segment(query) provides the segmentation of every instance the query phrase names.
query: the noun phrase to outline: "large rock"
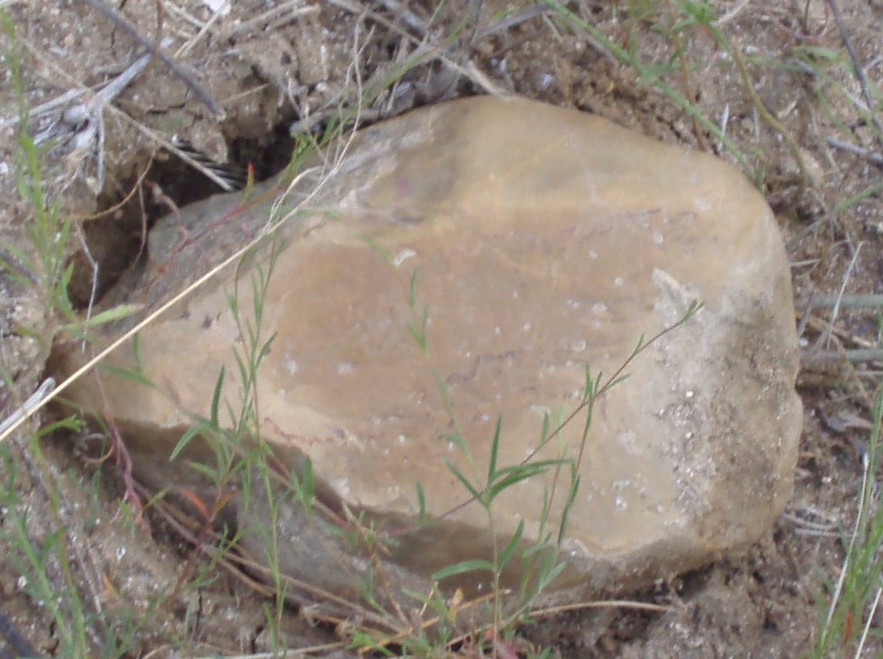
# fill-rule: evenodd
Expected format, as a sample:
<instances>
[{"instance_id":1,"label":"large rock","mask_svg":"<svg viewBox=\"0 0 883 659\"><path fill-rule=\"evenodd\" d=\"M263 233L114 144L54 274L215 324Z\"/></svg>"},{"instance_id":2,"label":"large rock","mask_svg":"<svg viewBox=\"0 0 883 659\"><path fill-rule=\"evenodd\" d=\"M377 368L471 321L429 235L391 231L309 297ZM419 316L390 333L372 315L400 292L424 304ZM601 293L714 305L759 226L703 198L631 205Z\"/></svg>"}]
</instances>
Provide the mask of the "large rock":
<instances>
[{"instance_id":1,"label":"large rock","mask_svg":"<svg viewBox=\"0 0 883 659\"><path fill-rule=\"evenodd\" d=\"M436 569L476 556L489 557L492 542L487 514L468 494L446 463L483 485L497 420L502 419L497 468L538 460L573 459L580 479L561 550L569 565L555 587L603 588L636 585L689 568L758 537L781 511L791 492L802 409L793 388L798 363L788 262L774 218L763 199L738 172L714 157L665 146L596 117L523 100L472 98L428 108L362 131L348 148L342 165L309 203L311 213L290 214L277 233L288 241L275 262L263 307L263 337L276 336L259 372L258 411L262 435L290 467L311 458L323 500L335 511L364 512L377 528L415 529L420 511L416 483L422 484L430 525L401 534L385 560L394 585L413 587ZM243 327L231 314L229 299L238 272L240 322L252 313L252 271L229 269L140 333L140 361L153 389L106 372L102 375L109 408L129 439L139 471L172 486L183 476L168 466L169 451L198 415L207 418L220 367L227 368L223 398L236 410L241 384L232 350L244 347ZM163 220L151 233L149 265L126 284L150 309L268 223L266 196L276 199L272 184L259 189L245 206L237 195L216 197ZM307 581L350 595L358 585L341 565L364 577L369 564L323 534L321 526L308 534L293 502L282 512L283 566ZM506 490L493 502L493 530L504 544L523 521L526 546L557 528L572 481L567 468L547 470ZM642 351L624 370L628 376L596 402L590 432L583 443L584 413L538 451L545 414L558 421L578 407L584 395L587 369L613 375L639 343L681 320L695 299L705 304L698 314ZM249 514L239 516L252 545L261 545L261 510L269 516L267 497L255 496ZM84 379L71 393L81 403L103 408L92 379ZM134 366L132 346L120 348L109 361L117 366ZM409 327L421 327L425 308L428 349L423 352ZM307 189L303 185L276 208L288 211ZM459 432L472 457L449 438ZM489 575L469 577L474 587ZM545 526L542 506L551 499Z\"/></svg>"}]
</instances>

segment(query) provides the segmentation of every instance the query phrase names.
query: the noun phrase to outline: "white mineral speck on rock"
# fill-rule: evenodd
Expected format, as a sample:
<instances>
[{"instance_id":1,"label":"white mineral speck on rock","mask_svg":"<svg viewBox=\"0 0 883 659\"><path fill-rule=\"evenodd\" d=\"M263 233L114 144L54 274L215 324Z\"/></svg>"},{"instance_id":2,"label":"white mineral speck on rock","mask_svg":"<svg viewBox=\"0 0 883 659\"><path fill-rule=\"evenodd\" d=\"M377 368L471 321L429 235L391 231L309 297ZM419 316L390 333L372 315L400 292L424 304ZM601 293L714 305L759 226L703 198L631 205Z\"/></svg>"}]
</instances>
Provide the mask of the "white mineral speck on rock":
<instances>
[{"instance_id":1,"label":"white mineral speck on rock","mask_svg":"<svg viewBox=\"0 0 883 659\"><path fill-rule=\"evenodd\" d=\"M397 267L401 266L404 262L411 258L416 256L417 252L410 248L404 248L393 258L392 263Z\"/></svg>"}]
</instances>

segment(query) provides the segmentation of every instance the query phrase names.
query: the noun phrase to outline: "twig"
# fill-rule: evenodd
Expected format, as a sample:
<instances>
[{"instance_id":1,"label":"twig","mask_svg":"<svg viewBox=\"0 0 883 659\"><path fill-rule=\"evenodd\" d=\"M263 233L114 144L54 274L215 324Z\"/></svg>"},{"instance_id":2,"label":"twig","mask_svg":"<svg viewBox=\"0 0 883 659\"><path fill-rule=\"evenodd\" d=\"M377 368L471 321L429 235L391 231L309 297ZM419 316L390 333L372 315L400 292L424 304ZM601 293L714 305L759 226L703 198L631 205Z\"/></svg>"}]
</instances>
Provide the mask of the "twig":
<instances>
[{"instance_id":1,"label":"twig","mask_svg":"<svg viewBox=\"0 0 883 659\"><path fill-rule=\"evenodd\" d=\"M255 17L240 23L229 32L229 37L234 37L253 28L260 27L279 17L281 14L294 8L290 15L283 17L284 20L289 21L301 16L310 15L319 12L319 7L315 5L307 6L302 6L301 0L294 0L268 10L261 14Z\"/></svg>"},{"instance_id":2,"label":"twig","mask_svg":"<svg viewBox=\"0 0 883 659\"><path fill-rule=\"evenodd\" d=\"M8 417L0 423L0 435L4 434L9 430L19 425L22 420L33 413L49 395L54 389L56 384L54 379L50 377L43 381L34 393L16 410Z\"/></svg>"},{"instance_id":3,"label":"twig","mask_svg":"<svg viewBox=\"0 0 883 659\"><path fill-rule=\"evenodd\" d=\"M867 160L867 161L876 165L883 166L883 154L871 151L863 147L844 141L834 138L827 138L827 144L833 148L844 150L860 156Z\"/></svg>"},{"instance_id":4,"label":"twig","mask_svg":"<svg viewBox=\"0 0 883 659\"><path fill-rule=\"evenodd\" d=\"M158 45L148 38L144 36L125 18L103 0L85 0L91 7L103 15L117 26L125 31L142 46L150 50L184 82L216 116L219 120L224 118L225 112L211 96L207 89L170 57L157 47Z\"/></svg>"},{"instance_id":5,"label":"twig","mask_svg":"<svg viewBox=\"0 0 883 659\"><path fill-rule=\"evenodd\" d=\"M586 602L555 606L531 611L530 617L547 617L569 611L590 609L609 608L628 609L664 613L672 610L672 606L637 601L623 600L608 600L602 601Z\"/></svg>"},{"instance_id":6,"label":"twig","mask_svg":"<svg viewBox=\"0 0 883 659\"><path fill-rule=\"evenodd\" d=\"M840 290L837 295L837 300L833 306L829 323L828 329L825 334L825 346L830 346L830 339L834 324L839 314L841 306L839 300L842 300L851 275L856 265L860 251L864 243L862 241L856 248L842 281Z\"/></svg>"},{"instance_id":7,"label":"twig","mask_svg":"<svg viewBox=\"0 0 883 659\"><path fill-rule=\"evenodd\" d=\"M418 16L412 11L396 0L378 0L378 3L399 17L405 25L414 30L422 36L426 34L427 27L425 21Z\"/></svg>"},{"instance_id":8,"label":"twig","mask_svg":"<svg viewBox=\"0 0 883 659\"><path fill-rule=\"evenodd\" d=\"M883 349L856 349L840 351L816 351L803 353L800 360L803 367L834 363L845 360L851 363L859 363L875 361L883 361Z\"/></svg>"},{"instance_id":9,"label":"twig","mask_svg":"<svg viewBox=\"0 0 883 659\"><path fill-rule=\"evenodd\" d=\"M874 110L875 105L870 93L865 75L862 67L859 63L858 57L847 32L840 13L839 8L834 0L826 0L833 14L843 41L851 60L855 74L861 88L863 96L868 108L869 118L876 130L876 139L883 146L883 128L877 119Z\"/></svg>"},{"instance_id":10,"label":"twig","mask_svg":"<svg viewBox=\"0 0 883 659\"><path fill-rule=\"evenodd\" d=\"M523 23L551 11L552 7L543 3L541 3L527 8L499 20L489 26L479 29L476 34L476 41L481 40L498 32L506 31Z\"/></svg>"},{"instance_id":11,"label":"twig","mask_svg":"<svg viewBox=\"0 0 883 659\"><path fill-rule=\"evenodd\" d=\"M870 629L876 618L877 609L883 594L883 587L879 587L877 591L873 604L867 615L867 619L858 647L854 656L858 659L863 656L863 651Z\"/></svg>"},{"instance_id":12,"label":"twig","mask_svg":"<svg viewBox=\"0 0 883 659\"><path fill-rule=\"evenodd\" d=\"M749 4L750 0L743 0L732 8L725 14L712 23L718 27L721 26L732 20Z\"/></svg>"},{"instance_id":13,"label":"twig","mask_svg":"<svg viewBox=\"0 0 883 659\"><path fill-rule=\"evenodd\" d=\"M857 294L855 295L823 295L813 296L808 303L808 308L832 308L838 306L844 308L874 308L883 307L883 294Z\"/></svg>"},{"instance_id":14,"label":"twig","mask_svg":"<svg viewBox=\"0 0 883 659\"><path fill-rule=\"evenodd\" d=\"M208 33L216 22L222 17L222 11L216 11L207 22L203 25L199 31L194 37L190 39L175 52L175 58L179 58L184 56Z\"/></svg>"},{"instance_id":15,"label":"twig","mask_svg":"<svg viewBox=\"0 0 883 659\"><path fill-rule=\"evenodd\" d=\"M721 116L720 130L722 135L726 135L728 127L730 114L730 106L728 102L724 107ZM720 154L723 150L723 144L719 139L716 145L715 153Z\"/></svg>"},{"instance_id":16,"label":"twig","mask_svg":"<svg viewBox=\"0 0 883 659\"><path fill-rule=\"evenodd\" d=\"M74 232L79 243L83 255L88 262L91 269L91 282L90 293L85 315L85 321L87 326L91 319L97 297L99 280L100 265L92 253L80 222L73 223ZM84 336L82 343L84 350L87 344L87 338Z\"/></svg>"},{"instance_id":17,"label":"twig","mask_svg":"<svg viewBox=\"0 0 883 659\"><path fill-rule=\"evenodd\" d=\"M89 91L85 88L83 89L72 89L51 100L41 104L29 110L28 116L31 117L41 116L58 107L65 105ZM0 129L17 124L21 121L21 116L15 116L10 118L0 121Z\"/></svg>"}]
</instances>

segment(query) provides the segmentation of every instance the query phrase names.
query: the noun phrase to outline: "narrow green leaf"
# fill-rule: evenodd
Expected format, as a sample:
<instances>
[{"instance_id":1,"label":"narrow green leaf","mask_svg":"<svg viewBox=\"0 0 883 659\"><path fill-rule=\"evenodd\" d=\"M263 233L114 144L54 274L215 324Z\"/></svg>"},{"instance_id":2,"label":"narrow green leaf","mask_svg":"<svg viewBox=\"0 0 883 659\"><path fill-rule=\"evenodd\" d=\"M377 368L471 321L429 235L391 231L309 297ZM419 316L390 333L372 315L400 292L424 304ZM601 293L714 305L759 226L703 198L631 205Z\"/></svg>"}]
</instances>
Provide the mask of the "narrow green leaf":
<instances>
[{"instance_id":1,"label":"narrow green leaf","mask_svg":"<svg viewBox=\"0 0 883 659\"><path fill-rule=\"evenodd\" d=\"M490 485L496 480L496 471L502 424L502 417L498 415L492 441L488 469L487 483Z\"/></svg>"},{"instance_id":2,"label":"narrow green leaf","mask_svg":"<svg viewBox=\"0 0 883 659\"><path fill-rule=\"evenodd\" d=\"M444 432L439 436L444 440L452 443L456 446L461 450L465 452L467 448L465 440L459 433L455 432Z\"/></svg>"},{"instance_id":3,"label":"narrow green leaf","mask_svg":"<svg viewBox=\"0 0 883 659\"><path fill-rule=\"evenodd\" d=\"M311 513L315 499L315 478L311 459L306 458L303 463L301 470L300 477L296 474L292 474L292 482L295 487L295 492L296 496L306 512Z\"/></svg>"},{"instance_id":4,"label":"narrow green leaf","mask_svg":"<svg viewBox=\"0 0 883 659\"><path fill-rule=\"evenodd\" d=\"M484 501L480 492L450 460L445 459L446 466L467 489L474 498L484 505Z\"/></svg>"},{"instance_id":5,"label":"narrow green leaf","mask_svg":"<svg viewBox=\"0 0 883 659\"><path fill-rule=\"evenodd\" d=\"M101 362L96 367L103 371L118 377L123 378L150 387L154 386L152 382L148 380L142 372Z\"/></svg>"},{"instance_id":6,"label":"narrow green leaf","mask_svg":"<svg viewBox=\"0 0 883 659\"><path fill-rule=\"evenodd\" d=\"M418 481L415 484L418 503L418 525L423 526L427 521L425 492L422 483Z\"/></svg>"},{"instance_id":7,"label":"narrow green leaf","mask_svg":"<svg viewBox=\"0 0 883 659\"><path fill-rule=\"evenodd\" d=\"M216 428L220 428L219 413L219 408L225 375L225 367L221 366L212 395L210 409L210 423Z\"/></svg>"},{"instance_id":8,"label":"narrow green leaf","mask_svg":"<svg viewBox=\"0 0 883 659\"><path fill-rule=\"evenodd\" d=\"M431 578L435 581L441 581L441 580L462 574L479 571L495 572L495 566L490 562L483 559L470 559L446 567L434 573Z\"/></svg>"},{"instance_id":9,"label":"narrow green leaf","mask_svg":"<svg viewBox=\"0 0 883 659\"><path fill-rule=\"evenodd\" d=\"M202 430L202 424L195 424L187 429L180 439L170 455L169 461L175 460L182 451L184 451L189 444L195 437L199 436Z\"/></svg>"},{"instance_id":10,"label":"narrow green leaf","mask_svg":"<svg viewBox=\"0 0 883 659\"><path fill-rule=\"evenodd\" d=\"M547 471L550 467L562 464L562 460L545 460L519 465L504 468L498 472L498 480L485 490L485 500L488 505L501 493L519 482L532 478Z\"/></svg>"},{"instance_id":11,"label":"narrow green leaf","mask_svg":"<svg viewBox=\"0 0 883 659\"><path fill-rule=\"evenodd\" d=\"M84 328L91 328L128 317L141 310L144 305L140 304L120 304L97 314L84 322L73 323L62 326L62 329L69 332Z\"/></svg>"},{"instance_id":12,"label":"narrow green leaf","mask_svg":"<svg viewBox=\"0 0 883 659\"><path fill-rule=\"evenodd\" d=\"M416 295L417 285L418 271L419 270L415 269L412 274L410 281L409 290L409 306L412 311L416 310Z\"/></svg>"},{"instance_id":13,"label":"narrow green leaf","mask_svg":"<svg viewBox=\"0 0 883 659\"><path fill-rule=\"evenodd\" d=\"M199 474L215 482L218 480L218 473L216 469L211 466L198 462L193 461L188 463L188 466Z\"/></svg>"},{"instance_id":14,"label":"narrow green leaf","mask_svg":"<svg viewBox=\"0 0 883 659\"><path fill-rule=\"evenodd\" d=\"M499 557L498 562L498 571L502 571L505 566L509 563L520 543L522 538L525 525L524 520L520 520L515 533Z\"/></svg>"}]
</instances>

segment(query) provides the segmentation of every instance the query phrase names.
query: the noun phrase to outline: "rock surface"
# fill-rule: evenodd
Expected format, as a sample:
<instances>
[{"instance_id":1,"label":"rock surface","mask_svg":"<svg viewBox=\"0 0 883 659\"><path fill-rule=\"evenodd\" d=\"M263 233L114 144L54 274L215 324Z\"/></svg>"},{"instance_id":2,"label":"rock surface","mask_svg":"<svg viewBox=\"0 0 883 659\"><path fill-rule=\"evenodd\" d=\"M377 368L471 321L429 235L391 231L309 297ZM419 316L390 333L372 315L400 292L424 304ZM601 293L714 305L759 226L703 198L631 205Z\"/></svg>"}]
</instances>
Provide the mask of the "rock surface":
<instances>
[{"instance_id":1,"label":"rock surface","mask_svg":"<svg viewBox=\"0 0 883 659\"><path fill-rule=\"evenodd\" d=\"M758 537L778 515L790 495L801 423L800 402L793 389L797 365L789 268L778 229L767 205L739 173L715 158L662 145L593 116L518 99L473 98L424 109L361 132L349 147L342 165L308 203L312 211L289 215L276 234L287 242L275 261L264 304L263 337L275 337L259 372L258 411L262 435L290 468L310 457L323 499L332 509L365 512L380 529L413 529L420 513L416 483L422 484L431 525L402 535L385 560L395 588L414 587L435 570L475 556L489 557L491 541L487 516L446 465L448 461L481 485L486 477L497 418L502 420L497 464L500 468L531 460L573 459L580 479L561 552L570 564L555 586L585 591L632 586L696 566ZM227 369L223 397L235 409L241 385L232 349L243 346L243 332L228 304L237 273L232 267L139 333L140 362L153 388L103 373L108 406L133 447L137 469L160 483L187 477L187 467L169 467L168 454L195 416L208 417L219 368ZM153 307L267 224L269 201L281 199L268 183L245 206L237 195L211 198L161 222L150 235L150 262L115 294ZM504 544L523 521L526 545L557 528L570 484L569 469L539 474L504 491L493 503L495 533ZM304 521L290 503L279 525L286 538L285 569L312 583L346 595L356 592L351 573L366 573L368 564L320 532L304 538ZM639 343L680 320L695 299L705 303L697 315L647 348L625 369L629 377L597 401L588 438L582 443L583 414L538 451L545 413L560 420L580 405L587 369L612 375ZM261 545L259 525L270 504L257 496L240 519L252 544ZM240 321L252 311L252 270L238 270ZM78 402L102 409L93 379L86 378L70 394ZM116 366L133 367L133 348L127 344L108 360ZM424 354L409 327L421 327L425 308L428 351ZM292 192L276 209L289 210L304 194ZM473 459L448 438L456 431L468 446ZM543 502L551 497L550 518L543 524ZM469 579L480 590L483 573ZM506 577L517 585L516 567Z\"/></svg>"}]
</instances>

